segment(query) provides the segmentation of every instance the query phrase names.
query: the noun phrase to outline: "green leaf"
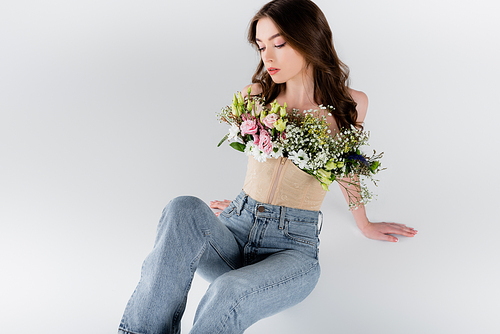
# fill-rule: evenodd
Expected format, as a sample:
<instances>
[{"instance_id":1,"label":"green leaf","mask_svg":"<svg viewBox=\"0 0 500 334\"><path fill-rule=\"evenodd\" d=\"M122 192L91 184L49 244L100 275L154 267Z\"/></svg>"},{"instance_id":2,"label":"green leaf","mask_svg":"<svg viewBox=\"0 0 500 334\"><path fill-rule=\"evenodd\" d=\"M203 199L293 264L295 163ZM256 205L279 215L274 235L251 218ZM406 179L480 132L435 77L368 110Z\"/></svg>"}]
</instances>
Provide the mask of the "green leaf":
<instances>
[{"instance_id":1,"label":"green leaf","mask_svg":"<svg viewBox=\"0 0 500 334\"><path fill-rule=\"evenodd\" d=\"M322 187L325 191L329 191L328 185L327 185L324 183L320 182Z\"/></svg>"},{"instance_id":2,"label":"green leaf","mask_svg":"<svg viewBox=\"0 0 500 334\"><path fill-rule=\"evenodd\" d=\"M230 146L239 151L244 152L246 145L243 144L238 142L234 142L230 143Z\"/></svg>"},{"instance_id":3,"label":"green leaf","mask_svg":"<svg viewBox=\"0 0 500 334\"><path fill-rule=\"evenodd\" d=\"M218 144L217 147L220 147L224 141L226 141L228 138L229 134L226 134Z\"/></svg>"},{"instance_id":4,"label":"green leaf","mask_svg":"<svg viewBox=\"0 0 500 334\"><path fill-rule=\"evenodd\" d=\"M372 165L370 167L371 171L374 173L378 167L380 163L378 162L380 161L374 161Z\"/></svg>"}]
</instances>

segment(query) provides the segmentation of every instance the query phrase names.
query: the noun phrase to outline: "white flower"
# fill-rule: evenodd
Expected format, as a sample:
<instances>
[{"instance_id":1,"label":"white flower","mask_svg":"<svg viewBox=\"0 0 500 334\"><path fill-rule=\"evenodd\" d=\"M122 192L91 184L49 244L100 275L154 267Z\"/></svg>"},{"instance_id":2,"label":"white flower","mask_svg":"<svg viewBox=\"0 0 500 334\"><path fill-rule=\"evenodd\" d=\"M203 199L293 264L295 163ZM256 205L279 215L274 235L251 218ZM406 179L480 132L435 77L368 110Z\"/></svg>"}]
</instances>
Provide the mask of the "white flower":
<instances>
[{"instance_id":1,"label":"white flower","mask_svg":"<svg viewBox=\"0 0 500 334\"><path fill-rule=\"evenodd\" d=\"M229 128L229 132L228 139L232 139L236 138L240 130L239 126L235 124L232 124L230 130Z\"/></svg>"},{"instance_id":2,"label":"white flower","mask_svg":"<svg viewBox=\"0 0 500 334\"><path fill-rule=\"evenodd\" d=\"M247 156L249 156L253 155L253 150L257 149L256 148L256 147L253 142L252 140L252 142L248 142L246 145L244 152Z\"/></svg>"},{"instance_id":3,"label":"white flower","mask_svg":"<svg viewBox=\"0 0 500 334\"><path fill-rule=\"evenodd\" d=\"M262 151L256 147L255 146L252 152L254 158L259 162L265 162L267 157L267 155Z\"/></svg>"},{"instance_id":4,"label":"white flower","mask_svg":"<svg viewBox=\"0 0 500 334\"><path fill-rule=\"evenodd\" d=\"M267 155L256 146L253 141L247 143L244 152L247 156L253 156L257 161L261 162L265 162L267 158L271 157Z\"/></svg>"},{"instance_id":5,"label":"white flower","mask_svg":"<svg viewBox=\"0 0 500 334\"><path fill-rule=\"evenodd\" d=\"M322 164L326 164L328 157L327 159L327 154L324 152L322 152L317 155L316 160L320 162Z\"/></svg>"},{"instance_id":6,"label":"white flower","mask_svg":"<svg viewBox=\"0 0 500 334\"><path fill-rule=\"evenodd\" d=\"M278 146L277 149L278 149L277 152L274 152L274 149L273 152L271 153L271 157L274 158L279 158L283 156L283 148L282 146Z\"/></svg>"},{"instance_id":7,"label":"white flower","mask_svg":"<svg viewBox=\"0 0 500 334\"><path fill-rule=\"evenodd\" d=\"M299 166L300 169L304 169L306 166L309 160L308 154L301 149L297 152L292 152L290 156L290 160Z\"/></svg>"}]
</instances>

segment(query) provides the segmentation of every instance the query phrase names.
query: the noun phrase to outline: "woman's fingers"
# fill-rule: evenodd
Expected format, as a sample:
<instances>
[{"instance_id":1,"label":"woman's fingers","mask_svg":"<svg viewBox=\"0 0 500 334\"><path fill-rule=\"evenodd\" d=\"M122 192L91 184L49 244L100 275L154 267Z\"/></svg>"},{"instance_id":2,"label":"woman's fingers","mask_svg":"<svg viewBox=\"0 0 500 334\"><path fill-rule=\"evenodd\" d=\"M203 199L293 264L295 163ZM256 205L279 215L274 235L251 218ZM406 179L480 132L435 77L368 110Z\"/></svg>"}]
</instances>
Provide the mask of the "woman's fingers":
<instances>
[{"instance_id":1,"label":"woman's fingers","mask_svg":"<svg viewBox=\"0 0 500 334\"><path fill-rule=\"evenodd\" d=\"M398 224L394 224L396 225L396 229L399 229L400 232L393 232L395 233L403 235L408 237L412 237L416 235L419 232L413 228L409 227L405 226L407 225Z\"/></svg>"},{"instance_id":2,"label":"woman's fingers","mask_svg":"<svg viewBox=\"0 0 500 334\"><path fill-rule=\"evenodd\" d=\"M215 200L210 202L210 207L214 209L218 209L223 210L227 207L228 207L231 202L232 201L226 200L221 201L219 200Z\"/></svg>"},{"instance_id":3,"label":"woman's fingers","mask_svg":"<svg viewBox=\"0 0 500 334\"><path fill-rule=\"evenodd\" d=\"M403 235L405 236L412 237L416 235L418 231L417 231L413 228L407 226L403 224L391 223L379 223L383 225L380 225L386 228L383 232L383 233L387 233Z\"/></svg>"},{"instance_id":4,"label":"woman's fingers","mask_svg":"<svg viewBox=\"0 0 500 334\"><path fill-rule=\"evenodd\" d=\"M397 238L390 234L382 233L382 232L378 234L378 240L383 240L391 242L397 242L399 241L398 238Z\"/></svg>"},{"instance_id":5,"label":"woman's fingers","mask_svg":"<svg viewBox=\"0 0 500 334\"><path fill-rule=\"evenodd\" d=\"M221 201L219 200L215 200L210 202L210 208L218 210L223 210L228 207L231 202L232 201L226 200ZM217 217L219 216L221 211L216 211L218 212L214 212Z\"/></svg>"},{"instance_id":6,"label":"woman's fingers","mask_svg":"<svg viewBox=\"0 0 500 334\"><path fill-rule=\"evenodd\" d=\"M417 234L416 230L403 224L391 223L373 223L369 225L368 237L373 239L384 240L392 242L397 242L398 238L392 235L394 234L409 237L413 237Z\"/></svg>"}]
</instances>

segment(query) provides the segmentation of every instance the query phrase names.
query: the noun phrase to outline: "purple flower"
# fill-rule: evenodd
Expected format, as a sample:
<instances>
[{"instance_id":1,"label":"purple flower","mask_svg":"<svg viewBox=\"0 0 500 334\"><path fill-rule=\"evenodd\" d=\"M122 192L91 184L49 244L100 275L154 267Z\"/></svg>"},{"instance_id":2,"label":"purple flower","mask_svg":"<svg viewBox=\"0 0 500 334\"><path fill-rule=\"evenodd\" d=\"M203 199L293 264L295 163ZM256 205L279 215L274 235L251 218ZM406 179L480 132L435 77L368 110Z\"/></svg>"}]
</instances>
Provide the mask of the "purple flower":
<instances>
[{"instance_id":1,"label":"purple flower","mask_svg":"<svg viewBox=\"0 0 500 334\"><path fill-rule=\"evenodd\" d=\"M347 159L360 161L360 162L369 167L369 164L365 158L365 157L359 154L354 153L350 153L347 157Z\"/></svg>"}]
</instances>

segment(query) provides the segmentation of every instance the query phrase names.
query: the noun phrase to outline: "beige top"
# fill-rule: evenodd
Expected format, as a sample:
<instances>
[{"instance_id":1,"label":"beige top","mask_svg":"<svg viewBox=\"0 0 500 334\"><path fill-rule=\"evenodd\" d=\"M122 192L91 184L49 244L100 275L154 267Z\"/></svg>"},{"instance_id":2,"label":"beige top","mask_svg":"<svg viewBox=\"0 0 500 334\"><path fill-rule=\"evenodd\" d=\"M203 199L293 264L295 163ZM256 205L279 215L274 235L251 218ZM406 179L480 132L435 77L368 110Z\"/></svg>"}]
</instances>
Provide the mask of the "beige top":
<instances>
[{"instance_id":1,"label":"beige top","mask_svg":"<svg viewBox=\"0 0 500 334\"><path fill-rule=\"evenodd\" d=\"M249 157L247 171L243 189L245 193L258 202L307 210L319 211L326 193L317 179L301 170L289 160L287 158L267 159L266 162L259 162L252 157Z\"/></svg>"}]
</instances>

